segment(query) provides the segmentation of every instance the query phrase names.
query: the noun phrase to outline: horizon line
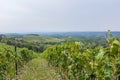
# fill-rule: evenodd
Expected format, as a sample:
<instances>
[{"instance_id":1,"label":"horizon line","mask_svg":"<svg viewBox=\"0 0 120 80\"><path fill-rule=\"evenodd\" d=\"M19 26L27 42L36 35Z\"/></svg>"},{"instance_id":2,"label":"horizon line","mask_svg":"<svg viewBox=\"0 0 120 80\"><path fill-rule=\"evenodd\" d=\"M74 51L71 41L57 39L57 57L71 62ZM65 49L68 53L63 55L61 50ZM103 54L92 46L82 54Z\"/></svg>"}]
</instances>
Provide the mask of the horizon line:
<instances>
[{"instance_id":1,"label":"horizon line","mask_svg":"<svg viewBox=\"0 0 120 80\"><path fill-rule=\"evenodd\" d=\"M12 33L16 34L29 33L60 33L73 32L108 32L108 30L106 31L38 31L34 32L36 31L30 32L0 32L0 34L12 34ZM120 31L115 31L109 30L112 32L120 32Z\"/></svg>"}]
</instances>

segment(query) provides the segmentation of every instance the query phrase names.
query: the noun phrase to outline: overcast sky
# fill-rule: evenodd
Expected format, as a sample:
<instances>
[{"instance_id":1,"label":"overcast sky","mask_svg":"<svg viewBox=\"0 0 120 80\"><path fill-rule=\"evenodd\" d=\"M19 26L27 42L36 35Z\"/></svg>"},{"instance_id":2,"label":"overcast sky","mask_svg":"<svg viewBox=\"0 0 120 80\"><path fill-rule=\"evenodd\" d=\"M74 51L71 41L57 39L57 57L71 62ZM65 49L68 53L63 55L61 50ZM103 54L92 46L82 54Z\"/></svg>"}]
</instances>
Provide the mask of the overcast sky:
<instances>
[{"instance_id":1,"label":"overcast sky","mask_svg":"<svg viewBox=\"0 0 120 80\"><path fill-rule=\"evenodd\" d=\"M64 31L106 31L109 29L113 31L120 31L120 0L0 0L0 32L47 32L47 31L51 32Z\"/></svg>"}]
</instances>

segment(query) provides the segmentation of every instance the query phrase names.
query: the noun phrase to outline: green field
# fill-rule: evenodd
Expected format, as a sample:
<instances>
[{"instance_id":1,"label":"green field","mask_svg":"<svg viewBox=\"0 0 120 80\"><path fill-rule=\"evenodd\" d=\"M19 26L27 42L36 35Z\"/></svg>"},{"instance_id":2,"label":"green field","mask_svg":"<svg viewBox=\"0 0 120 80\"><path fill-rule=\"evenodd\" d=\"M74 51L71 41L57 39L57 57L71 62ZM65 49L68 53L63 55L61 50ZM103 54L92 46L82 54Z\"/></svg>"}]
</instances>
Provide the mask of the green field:
<instances>
[{"instance_id":1,"label":"green field","mask_svg":"<svg viewBox=\"0 0 120 80\"><path fill-rule=\"evenodd\" d=\"M48 42L60 42L65 40L63 39L61 39L49 37L45 37L32 35L26 35L28 36L24 36L23 39L24 41L33 42L43 43Z\"/></svg>"}]
</instances>

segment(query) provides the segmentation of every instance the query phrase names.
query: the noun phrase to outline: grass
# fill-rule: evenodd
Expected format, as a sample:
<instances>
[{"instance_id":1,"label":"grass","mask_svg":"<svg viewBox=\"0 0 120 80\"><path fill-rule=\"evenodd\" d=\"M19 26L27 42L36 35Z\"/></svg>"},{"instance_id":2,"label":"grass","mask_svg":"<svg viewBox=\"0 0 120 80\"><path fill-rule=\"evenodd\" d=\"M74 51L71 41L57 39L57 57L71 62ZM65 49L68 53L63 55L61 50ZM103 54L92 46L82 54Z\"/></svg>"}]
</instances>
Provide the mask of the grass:
<instances>
[{"instance_id":1,"label":"grass","mask_svg":"<svg viewBox=\"0 0 120 80\"><path fill-rule=\"evenodd\" d=\"M24 36L23 39L24 41L33 42L56 42L63 41L63 39L54 38L50 37L45 37L39 36L27 35L29 36Z\"/></svg>"},{"instance_id":2,"label":"grass","mask_svg":"<svg viewBox=\"0 0 120 80\"><path fill-rule=\"evenodd\" d=\"M49 67L47 61L45 59L37 58L35 59L34 59L28 63L28 64L24 66L22 70L19 72L18 76L16 76L17 80L59 80L55 73L53 69Z\"/></svg>"}]
</instances>

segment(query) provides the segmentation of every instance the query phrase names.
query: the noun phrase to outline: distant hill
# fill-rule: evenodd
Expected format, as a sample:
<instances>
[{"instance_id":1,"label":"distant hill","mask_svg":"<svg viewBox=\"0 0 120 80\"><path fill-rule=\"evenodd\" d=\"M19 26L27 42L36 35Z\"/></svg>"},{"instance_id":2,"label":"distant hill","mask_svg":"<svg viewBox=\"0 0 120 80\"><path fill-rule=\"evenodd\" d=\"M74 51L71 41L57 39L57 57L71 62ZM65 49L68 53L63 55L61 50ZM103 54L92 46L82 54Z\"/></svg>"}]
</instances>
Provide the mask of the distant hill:
<instances>
[{"instance_id":1,"label":"distant hill","mask_svg":"<svg viewBox=\"0 0 120 80\"><path fill-rule=\"evenodd\" d=\"M45 37L37 35L33 34L35 35L31 34L33 35L27 35L23 36L23 40L29 42L43 42L41 43L48 42L60 42L65 40L62 39L58 39L58 38L43 36Z\"/></svg>"},{"instance_id":2,"label":"distant hill","mask_svg":"<svg viewBox=\"0 0 120 80\"><path fill-rule=\"evenodd\" d=\"M105 37L107 34L107 32L34 32L32 33L8 33L4 35L9 36L19 36L17 37L22 36L30 35L33 36L31 35L36 36L40 36L38 35L42 36L53 37L57 38L66 37L72 36L70 37L93 37L91 36L100 37ZM111 32L113 35L114 36L116 37L117 35L119 37L120 36L120 32Z\"/></svg>"},{"instance_id":3,"label":"distant hill","mask_svg":"<svg viewBox=\"0 0 120 80\"><path fill-rule=\"evenodd\" d=\"M105 37L107 34L107 32L51 32L47 33L36 33L42 36L50 36L59 38L60 37L70 37L68 36L75 37L94 37L92 36L97 37ZM110 32L114 35L113 36L117 37L115 36L120 36L120 32Z\"/></svg>"}]
</instances>

